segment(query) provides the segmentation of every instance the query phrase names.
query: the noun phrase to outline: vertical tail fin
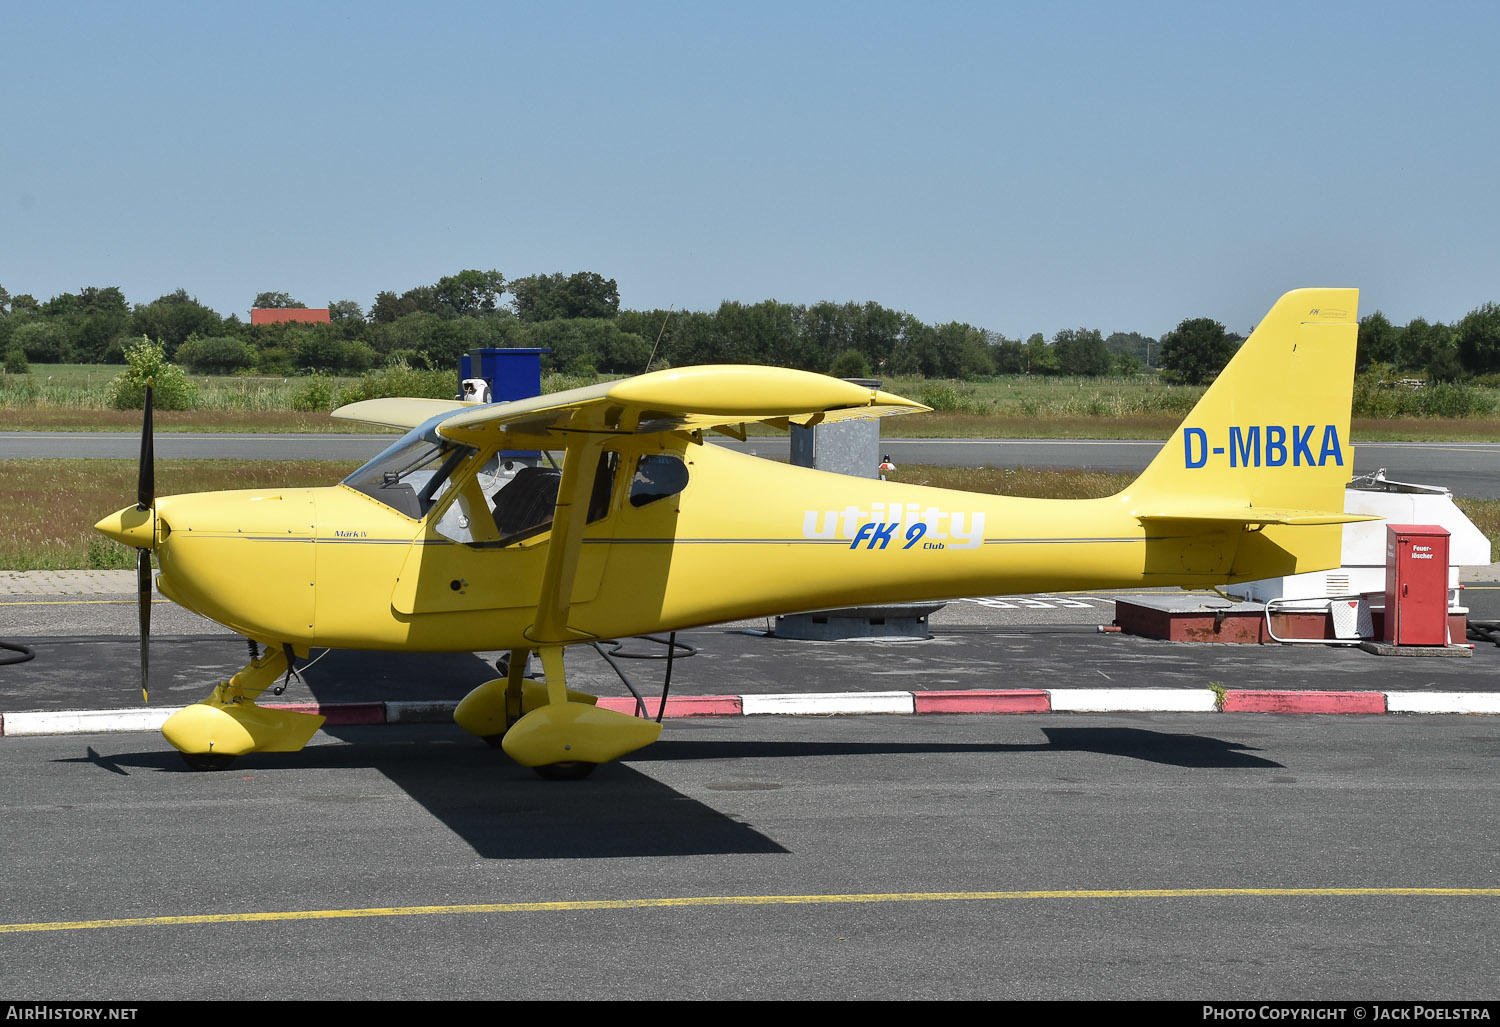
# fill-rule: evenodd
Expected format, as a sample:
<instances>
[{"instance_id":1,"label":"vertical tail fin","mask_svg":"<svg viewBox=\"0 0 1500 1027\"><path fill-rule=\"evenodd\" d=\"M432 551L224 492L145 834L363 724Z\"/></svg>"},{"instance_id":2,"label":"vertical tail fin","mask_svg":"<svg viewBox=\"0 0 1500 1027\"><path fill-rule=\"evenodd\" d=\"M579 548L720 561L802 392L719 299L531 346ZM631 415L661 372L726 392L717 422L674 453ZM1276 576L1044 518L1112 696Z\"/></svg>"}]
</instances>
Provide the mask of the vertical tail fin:
<instances>
[{"instance_id":1,"label":"vertical tail fin","mask_svg":"<svg viewBox=\"0 0 1500 1027\"><path fill-rule=\"evenodd\" d=\"M1246 581L1339 566L1343 522L1367 519L1343 513L1344 489L1352 474L1353 449L1348 437L1357 331L1357 289L1305 289L1283 295L1140 477L1119 497L1156 535L1180 540L1148 559L1148 571L1179 576L1184 570L1212 574L1219 581Z\"/></svg>"},{"instance_id":2,"label":"vertical tail fin","mask_svg":"<svg viewBox=\"0 0 1500 1027\"><path fill-rule=\"evenodd\" d=\"M1285 293L1255 330L1129 491L1146 516L1152 507L1168 500L1174 512L1189 515L1193 507L1219 511L1243 507L1342 512L1344 487L1351 476L1353 450L1348 438L1357 326L1357 289L1306 289Z\"/></svg>"}]
</instances>

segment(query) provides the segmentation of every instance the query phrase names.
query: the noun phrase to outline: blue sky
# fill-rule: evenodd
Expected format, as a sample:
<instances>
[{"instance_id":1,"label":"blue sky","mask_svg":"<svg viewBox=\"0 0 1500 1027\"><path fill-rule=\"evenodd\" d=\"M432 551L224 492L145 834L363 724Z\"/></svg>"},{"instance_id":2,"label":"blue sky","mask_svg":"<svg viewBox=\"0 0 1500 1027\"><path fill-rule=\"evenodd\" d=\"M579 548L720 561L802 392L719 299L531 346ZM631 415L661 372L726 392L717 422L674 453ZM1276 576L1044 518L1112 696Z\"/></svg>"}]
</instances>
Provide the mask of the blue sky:
<instances>
[{"instance_id":1,"label":"blue sky","mask_svg":"<svg viewBox=\"0 0 1500 1027\"><path fill-rule=\"evenodd\" d=\"M623 306L713 309L723 300L876 301L933 322L964 321L1015 337L1082 326L1160 335L1185 317L1210 316L1246 332L1285 289L1313 285L1360 286L1362 312L1450 321L1500 294L1500 78L1494 55L1500 6L1489 3L712 3L23 3L1 0L0 286L43 299L88 285L119 285L137 303L183 288L220 312L245 314L256 292L280 289L313 306L421 285L468 266L515 276L587 269L618 280Z\"/></svg>"}]
</instances>

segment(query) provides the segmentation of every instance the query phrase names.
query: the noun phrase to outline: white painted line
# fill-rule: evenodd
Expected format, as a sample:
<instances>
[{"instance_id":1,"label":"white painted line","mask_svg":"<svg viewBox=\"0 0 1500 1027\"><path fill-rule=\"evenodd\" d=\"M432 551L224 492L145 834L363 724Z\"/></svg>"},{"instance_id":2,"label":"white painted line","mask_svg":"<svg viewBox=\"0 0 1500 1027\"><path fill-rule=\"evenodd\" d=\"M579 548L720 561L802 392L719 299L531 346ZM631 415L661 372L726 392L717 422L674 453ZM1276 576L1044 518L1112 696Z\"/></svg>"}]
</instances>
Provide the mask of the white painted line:
<instances>
[{"instance_id":1,"label":"white painted line","mask_svg":"<svg viewBox=\"0 0 1500 1027\"><path fill-rule=\"evenodd\" d=\"M1500 714L1500 693L1422 692L1386 692L1387 712L1421 713Z\"/></svg>"},{"instance_id":2,"label":"white painted line","mask_svg":"<svg viewBox=\"0 0 1500 1027\"><path fill-rule=\"evenodd\" d=\"M183 707L141 709L6 713L4 717L4 735L9 736L139 732L159 730L169 717Z\"/></svg>"},{"instance_id":3,"label":"white painted line","mask_svg":"<svg viewBox=\"0 0 1500 1027\"><path fill-rule=\"evenodd\" d=\"M852 714L915 714L915 702L911 692L860 692L854 693L747 695L741 697L743 715L778 714L811 715Z\"/></svg>"},{"instance_id":4,"label":"white painted line","mask_svg":"<svg viewBox=\"0 0 1500 1027\"><path fill-rule=\"evenodd\" d=\"M457 705L456 701L386 701L386 724L405 723L430 723L451 721Z\"/></svg>"},{"instance_id":5,"label":"white painted line","mask_svg":"<svg viewBox=\"0 0 1500 1027\"><path fill-rule=\"evenodd\" d=\"M1059 689L1049 690L1053 712L1068 711L1110 712L1121 711L1148 712L1213 712L1217 710L1215 693L1209 689L1195 689L1120 688L1116 689Z\"/></svg>"}]
</instances>

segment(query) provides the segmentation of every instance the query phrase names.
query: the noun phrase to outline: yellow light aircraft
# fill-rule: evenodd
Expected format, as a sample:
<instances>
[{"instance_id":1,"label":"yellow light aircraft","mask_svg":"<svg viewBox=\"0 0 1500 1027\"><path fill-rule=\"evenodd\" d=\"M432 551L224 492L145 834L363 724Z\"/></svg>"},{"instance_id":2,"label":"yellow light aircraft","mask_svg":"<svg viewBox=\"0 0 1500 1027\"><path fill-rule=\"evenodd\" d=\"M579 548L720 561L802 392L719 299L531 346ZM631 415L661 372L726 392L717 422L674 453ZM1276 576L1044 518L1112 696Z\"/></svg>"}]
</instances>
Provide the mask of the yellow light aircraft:
<instances>
[{"instance_id":1,"label":"yellow light aircraft","mask_svg":"<svg viewBox=\"0 0 1500 1027\"><path fill-rule=\"evenodd\" d=\"M301 749L323 718L259 707L254 700L311 647L448 652L510 649L507 675L479 685L459 706L456 721L546 776L577 776L656 740L661 723L601 708L565 684L563 650L571 644L796 611L970 595L1155 585L1205 586L1336 567L1341 547L1342 499L1354 457L1348 434L1357 320L1357 290L1313 288L1283 296L1142 475L1118 495L1096 500L1052 501L996 497L831 474L746 456L705 442L705 431L742 437L746 422L805 425L924 411L918 403L822 375L764 366L689 366L521 401L483 405L423 399L375 399L340 408L335 416L410 430L338 486L152 497L148 398L139 502L99 521L98 530L140 551L144 687L150 550L159 558L161 594L252 639L252 661L203 701L174 714L162 732L195 768L219 768L241 753ZM501 454L522 450L562 452L560 469L529 467L507 477ZM524 678L532 653L540 655L545 682Z\"/></svg>"}]
</instances>

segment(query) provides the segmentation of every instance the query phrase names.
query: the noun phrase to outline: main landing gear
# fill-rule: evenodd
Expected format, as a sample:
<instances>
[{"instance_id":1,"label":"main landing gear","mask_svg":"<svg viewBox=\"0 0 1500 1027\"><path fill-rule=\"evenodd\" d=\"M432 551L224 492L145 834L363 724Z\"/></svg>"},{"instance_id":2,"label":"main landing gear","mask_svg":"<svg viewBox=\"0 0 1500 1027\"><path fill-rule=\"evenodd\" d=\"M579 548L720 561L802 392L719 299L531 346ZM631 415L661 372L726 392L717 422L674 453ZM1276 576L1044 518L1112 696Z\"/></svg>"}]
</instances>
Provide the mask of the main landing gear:
<instances>
[{"instance_id":1,"label":"main landing gear","mask_svg":"<svg viewBox=\"0 0 1500 1027\"><path fill-rule=\"evenodd\" d=\"M565 688L562 646L543 646L538 650L544 669L545 682L525 678L530 650L520 649L511 652L505 677L485 682L464 697L455 713L455 723L491 744L497 744L519 763L532 768L546 780L577 780L588 776L598 764L615 759L657 740L662 724L596 706L597 697Z\"/></svg>"}]
</instances>

